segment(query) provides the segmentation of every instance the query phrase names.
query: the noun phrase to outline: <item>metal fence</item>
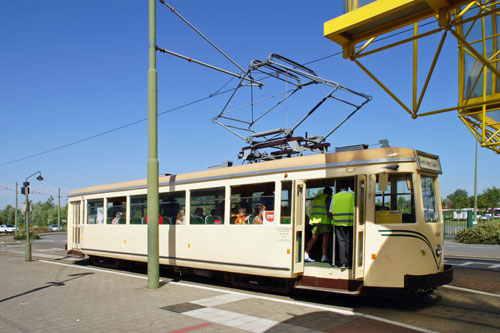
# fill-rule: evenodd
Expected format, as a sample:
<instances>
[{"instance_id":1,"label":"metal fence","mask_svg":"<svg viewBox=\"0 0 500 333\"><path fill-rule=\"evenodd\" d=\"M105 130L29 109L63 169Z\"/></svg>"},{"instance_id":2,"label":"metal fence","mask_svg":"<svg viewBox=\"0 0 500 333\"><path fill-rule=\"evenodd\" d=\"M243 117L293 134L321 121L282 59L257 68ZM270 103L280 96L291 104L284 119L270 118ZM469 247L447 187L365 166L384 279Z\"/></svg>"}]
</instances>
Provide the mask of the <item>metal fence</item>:
<instances>
[{"instance_id":1,"label":"metal fence","mask_svg":"<svg viewBox=\"0 0 500 333\"><path fill-rule=\"evenodd\" d=\"M455 239L455 236L458 232L473 226L473 211L469 210L449 210L443 211L444 219L444 227L445 239Z\"/></svg>"}]
</instances>

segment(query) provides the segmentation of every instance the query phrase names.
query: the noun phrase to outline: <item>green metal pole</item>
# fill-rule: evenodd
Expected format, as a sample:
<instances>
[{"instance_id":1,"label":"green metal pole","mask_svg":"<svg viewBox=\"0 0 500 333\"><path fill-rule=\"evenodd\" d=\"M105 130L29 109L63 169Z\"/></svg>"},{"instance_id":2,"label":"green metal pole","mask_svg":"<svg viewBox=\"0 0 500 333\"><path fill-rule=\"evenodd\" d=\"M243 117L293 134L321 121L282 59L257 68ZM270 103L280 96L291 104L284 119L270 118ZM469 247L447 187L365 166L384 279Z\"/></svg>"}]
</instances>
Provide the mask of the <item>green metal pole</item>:
<instances>
[{"instance_id":1,"label":"green metal pole","mask_svg":"<svg viewBox=\"0 0 500 333\"><path fill-rule=\"evenodd\" d=\"M29 231L29 212L30 208L29 201L29 186L25 186L26 209L25 216L26 243L25 244L25 261L30 263L31 259L31 247Z\"/></svg>"},{"instance_id":2,"label":"green metal pole","mask_svg":"<svg viewBox=\"0 0 500 333\"><path fill-rule=\"evenodd\" d=\"M61 228L60 227L60 188L58 188L58 230L59 232Z\"/></svg>"},{"instance_id":3,"label":"green metal pole","mask_svg":"<svg viewBox=\"0 0 500 333\"><path fill-rule=\"evenodd\" d=\"M16 199L15 216L15 233L13 234L17 234L18 230L18 218L17 214L18 210L18 182L16 182L16 189L15 191L16 195Z\"/></svg>"},{"instance_id":4,"label":"green metal pole","mask_svg":"<svg viewBox=\"0 0 500 333\"><path fill-rule=\"evenodd\" d=\"M474 222L477 223L477 178L478 158L478 142L479 141L475 140L476 145L475 146L475 165L474 184Z\"/></svg>"},{"instance_id":5,"label":"green metal pole","mask_svg":"<svg viewBox=\"0 0 500 333\"><path fill-rule=\"evenodd\" d=\"M159 288L159 193L159 166L157 150L158 142L157 134L158 130L157 117L157 82L156 59L156 4L155 0L149 0L149 59L148 82L148 150L147 173L147 205L148 227L148 289L154 289Z\"/></svg>"}]
</instances>

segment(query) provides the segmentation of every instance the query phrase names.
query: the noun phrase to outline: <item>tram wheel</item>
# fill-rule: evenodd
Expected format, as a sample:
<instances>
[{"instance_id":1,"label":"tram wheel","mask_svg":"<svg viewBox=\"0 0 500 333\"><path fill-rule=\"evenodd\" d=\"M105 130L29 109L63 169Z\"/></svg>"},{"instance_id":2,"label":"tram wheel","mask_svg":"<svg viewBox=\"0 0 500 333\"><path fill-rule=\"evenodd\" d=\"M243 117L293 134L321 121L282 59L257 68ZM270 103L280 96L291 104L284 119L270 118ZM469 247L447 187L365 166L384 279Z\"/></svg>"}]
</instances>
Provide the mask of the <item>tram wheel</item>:
<instances>
[{"instance_id":1,"label":"tram wheel","mask_svg":"<svg viewBox=\"0 0 500 333\"><path fill-rule=\"evenodd\" d=\"M425 288L427 289L418 289L412 292L412 294L416 296L421 297L431 294L434 292L434 289L430 288Z\"/></svg>"}]
</instances>

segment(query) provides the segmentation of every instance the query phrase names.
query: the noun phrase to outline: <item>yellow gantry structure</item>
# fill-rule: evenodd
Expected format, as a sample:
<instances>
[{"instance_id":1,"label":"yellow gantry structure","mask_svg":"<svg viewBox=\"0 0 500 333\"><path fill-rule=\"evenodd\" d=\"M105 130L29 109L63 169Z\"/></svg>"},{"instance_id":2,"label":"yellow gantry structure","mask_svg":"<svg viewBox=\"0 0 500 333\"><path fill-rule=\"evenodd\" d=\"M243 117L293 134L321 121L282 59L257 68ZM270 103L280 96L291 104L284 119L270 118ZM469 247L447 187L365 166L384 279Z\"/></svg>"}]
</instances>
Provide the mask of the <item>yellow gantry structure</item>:
<instances>
[{"instance_id":1,"label":"yellow gantry structure","mask_svg":"<svg viewBox=\"0 0 500 333\"><path fill-rule=\"evenodd\" d=\"M346 0L346 14L324 23L324 36L342 46L344 57L353 61L414 118L457 110L459 117L483 146L500 153L500 58L500 1L486 0L481 1L459 0ZM413 78L412 104L408 106L359 60L366 56L409 43L413 45L413 60L408 63L412 66ZM457 105L442 109L423 112L420 110L422 101L441 53L444 42L448 36L454 37L458 43L459 70L458 83L459 96ZM422 87L418 90L418 43L420 39L440 33L441 37ZM413 26L412 35L389 43L387 33L394 32L391 40L403 35L403 28ZM419 23L426 26L425 31L419 32ZM374 44L378 41L383 41L384 45ZM432 28L428 28L432 22Z\"/></svg>"}]
</instances>

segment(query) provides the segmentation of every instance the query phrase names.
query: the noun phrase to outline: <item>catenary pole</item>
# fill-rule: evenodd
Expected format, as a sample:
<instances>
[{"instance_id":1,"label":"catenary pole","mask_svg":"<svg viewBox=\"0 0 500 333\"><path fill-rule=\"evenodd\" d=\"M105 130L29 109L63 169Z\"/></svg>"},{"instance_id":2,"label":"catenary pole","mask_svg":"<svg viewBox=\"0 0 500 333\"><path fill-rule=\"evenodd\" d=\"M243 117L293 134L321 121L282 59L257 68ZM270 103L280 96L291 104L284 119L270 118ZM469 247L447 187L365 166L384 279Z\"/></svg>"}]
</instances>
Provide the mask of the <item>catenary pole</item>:
<instances>
[{"instance_id":1,"label":"catenary pole","mask_svg":"<svg viewBox=\"0 0 500 333\"><path fill-rule=\"evenodd\" d=\"M148 150L147 173L147 198L148 234L148 289L154 289L159 288L159 193L159 166L157 148L158 144L157 140L157 82L156 59L156 4L155 0L149 0L149 59L148 82Z\"/></svg>"},{"instance_id":2,"label":"catenary pole","mask_svg":"<svg viewBox=\"0 0 500 333\"><path fill-rule=\"evenodd\" d=\"M31 246L29 230L29 213L30 209L29 198L29 185L25 186L25 200L26 204L25 219L25 233L26 237L25 250L25 260L26 262L30 262L32 257L31 254Z\"/></svg>"},{"instance_id":3,"label":"catenary pole","mask_svg":"<svg viewBox=\"0 0 500 333\"><path fill-rule=\"evenodd\" d=\"M58 188L58 220L57 218L58 222L58 231L62 230L61 229L60 224L60 188Z\"/></svg>"},{"instance_id":4,"label":"catenary pole","mask_svg":"<svg viewBox=\"0 0 500 333\"><path fill-rule=\"evenodd\" d=\"M16 182L16 188L15 193L16 197L15 218L15 235L18 231L18 213L17 215L18 209L18 182Z\"/></svg>"},{"instance_id":5,"label":"catenary pole","mask_svg":"<svg viewBox=\"0 0 500 333\"><path fill-rule=\"evenodd\" d=\"M479 141L475 140L475 162L474 181L474 204L473 202L474 208L474 223L477 223L477 178L478 158L478 142Z\"/></svg>"}]
</instances>

